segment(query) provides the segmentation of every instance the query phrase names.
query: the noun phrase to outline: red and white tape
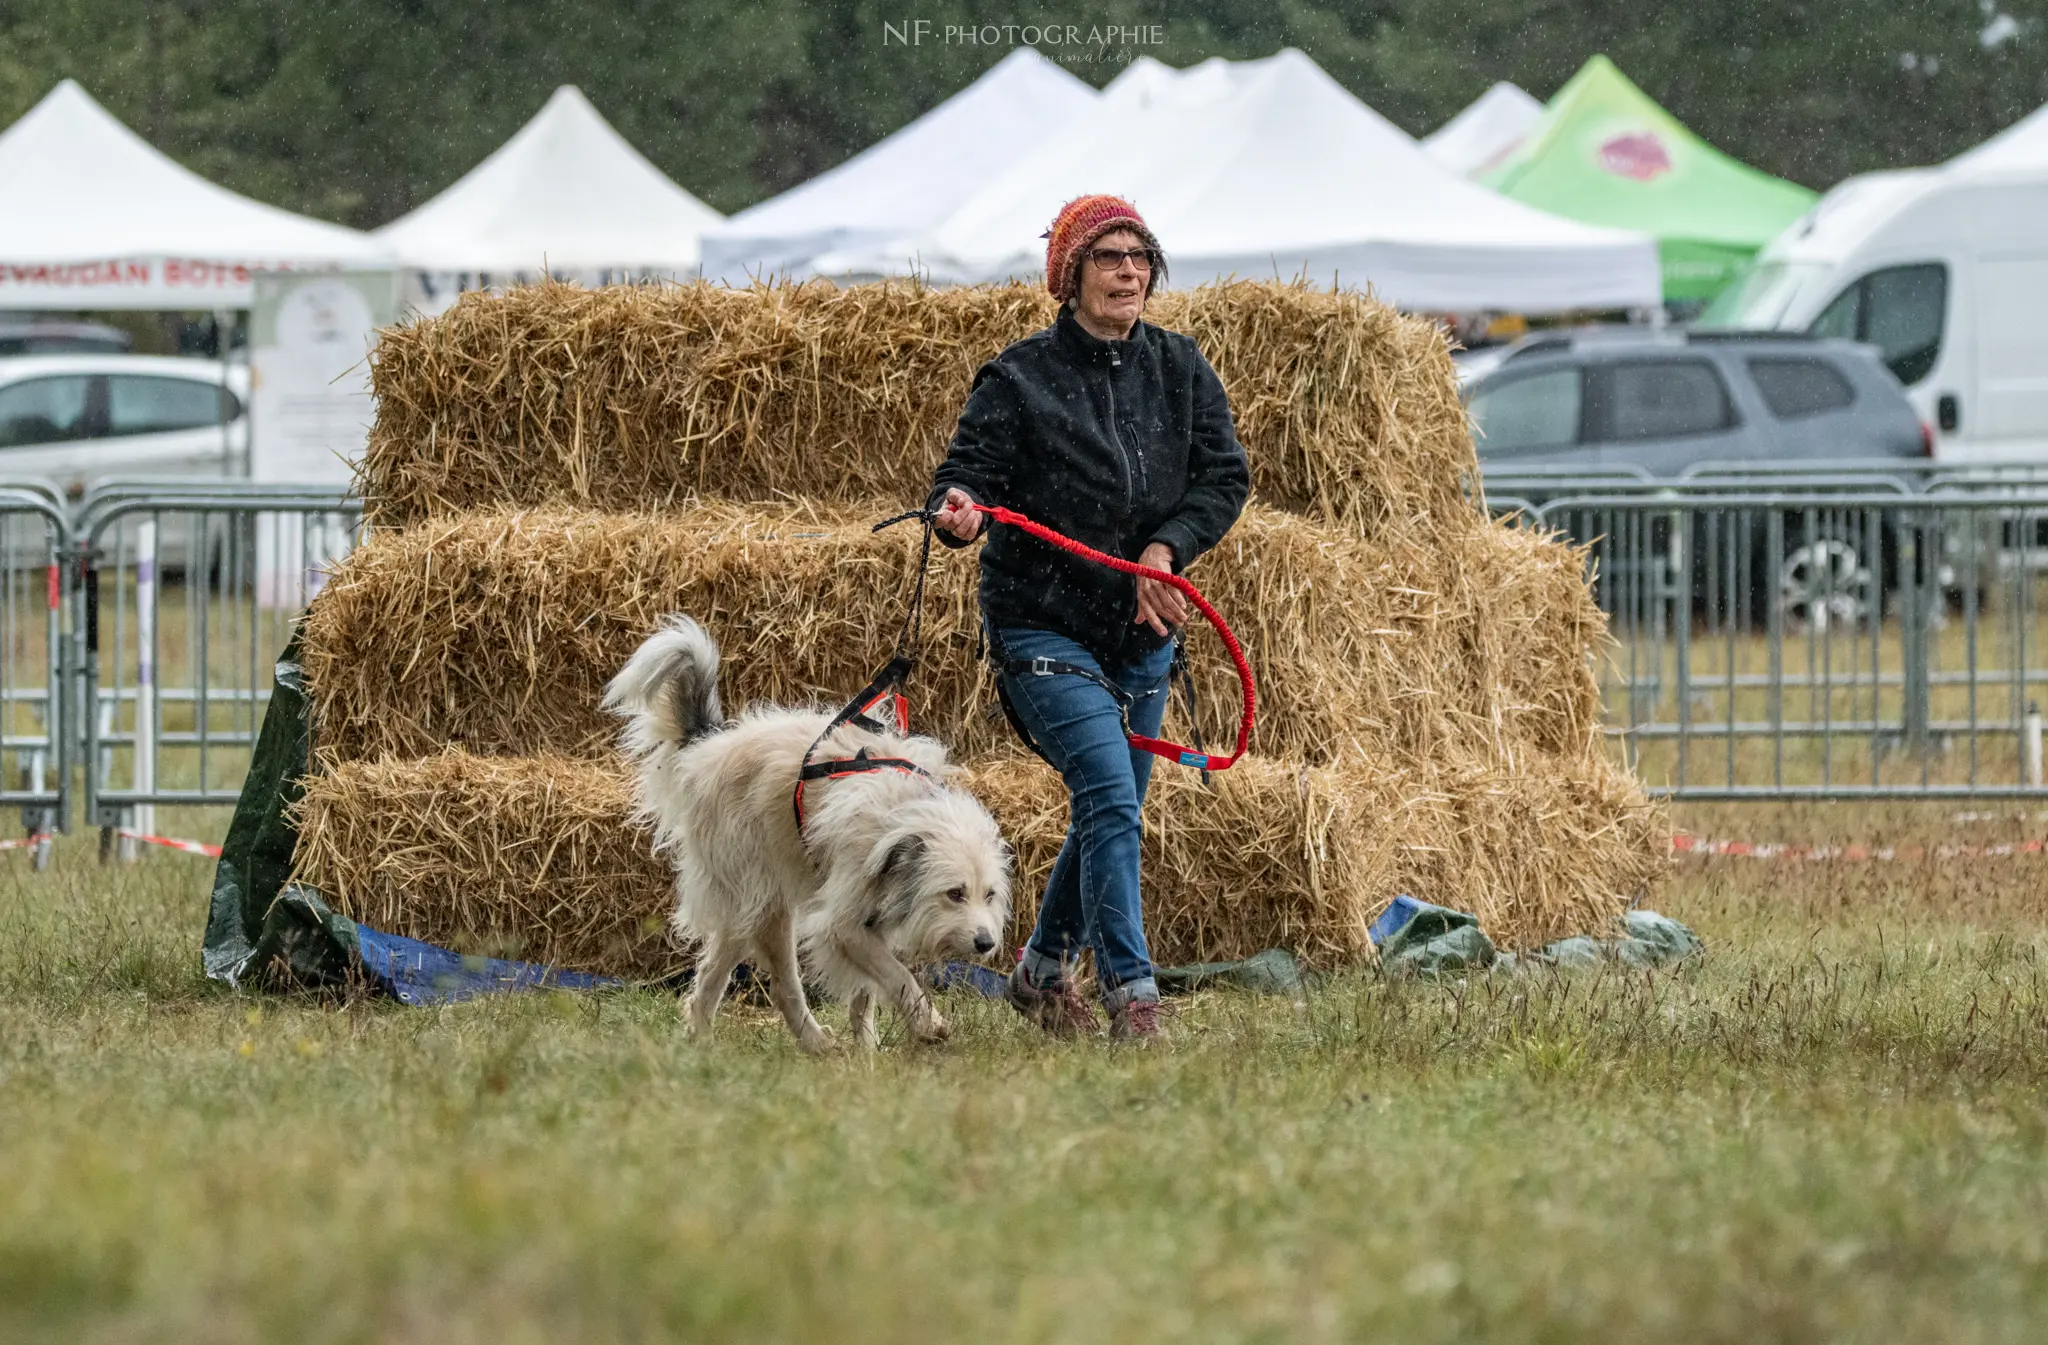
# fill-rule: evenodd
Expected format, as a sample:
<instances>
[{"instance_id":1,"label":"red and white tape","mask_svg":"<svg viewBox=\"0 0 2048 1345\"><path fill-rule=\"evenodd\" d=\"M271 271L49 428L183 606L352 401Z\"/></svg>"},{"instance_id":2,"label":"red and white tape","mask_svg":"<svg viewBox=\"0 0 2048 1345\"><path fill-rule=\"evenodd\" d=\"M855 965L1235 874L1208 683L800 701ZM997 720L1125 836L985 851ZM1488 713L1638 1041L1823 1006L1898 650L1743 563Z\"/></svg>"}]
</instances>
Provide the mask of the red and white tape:
<instances>
[{"instance_id":1,"label":"red and white tape","mask_svg":"<svg viewBox=\"0 0 2048 1345\"><path fill-rule=\"evenodd\" d=\"M123 838L171 849L218 859L222 853L222 847L190 839L163 837L126 829L119 829L116 834Z\"/></svg>"},{"instance_id":2,"label":"red and white tape","mask_svg":"<svg viewBox=\"0 0 2048 1345\"><path fill-rule=\"evenodd\" d=\"M115 833L120 837L179 851L211 858L219 858L222 852L221 847L195 840L157 836L128 829L120 829ZM40 833L18 838L0 838L0 851L19 849L32 849L53 839L52 833Z\"/></svg>"},{"instance_id":3,"label":"red and white tape","mask_svg":"<svg viewBox=\"0 0 2048 1345\"><path fill-rule=\"evenodd\" d=\"M2006 858L2048 854L2048 841L2038 840L1986 845L1917 845L1883 846L1861 845L1820 846L1717 840L1676 832L1672 839L1673 856L1722 857L1813 862L1916 862L1928 859L1953 859Z\"/></svg>"}]
</instances>

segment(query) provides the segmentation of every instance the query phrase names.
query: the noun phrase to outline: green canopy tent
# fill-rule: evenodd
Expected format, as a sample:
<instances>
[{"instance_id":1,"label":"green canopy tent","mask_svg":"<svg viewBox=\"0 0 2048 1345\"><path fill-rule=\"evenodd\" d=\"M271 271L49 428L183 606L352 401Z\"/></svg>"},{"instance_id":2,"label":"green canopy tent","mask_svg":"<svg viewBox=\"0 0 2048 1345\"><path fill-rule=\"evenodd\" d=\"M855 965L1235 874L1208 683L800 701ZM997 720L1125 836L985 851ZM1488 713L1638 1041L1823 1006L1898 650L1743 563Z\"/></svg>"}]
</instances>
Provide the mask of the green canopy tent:
<instances>
[{"instance_id":1,"label":"green canopy tent","mask_svg":"<svg viewBox=\"0 0 2048 1345\"><path fill-rule=\"evenodd\" d=\"M1658 239L1666 301L1710 298L1730 281L1751 256L1815 203L1816 193L1746 166L1709 146L1639 89L1603 54L1588 61L1550 100L1543 116L1512 156L1479 180L1518 201L1580 222L1642 231Z\"/></svg>"}]
</instances>

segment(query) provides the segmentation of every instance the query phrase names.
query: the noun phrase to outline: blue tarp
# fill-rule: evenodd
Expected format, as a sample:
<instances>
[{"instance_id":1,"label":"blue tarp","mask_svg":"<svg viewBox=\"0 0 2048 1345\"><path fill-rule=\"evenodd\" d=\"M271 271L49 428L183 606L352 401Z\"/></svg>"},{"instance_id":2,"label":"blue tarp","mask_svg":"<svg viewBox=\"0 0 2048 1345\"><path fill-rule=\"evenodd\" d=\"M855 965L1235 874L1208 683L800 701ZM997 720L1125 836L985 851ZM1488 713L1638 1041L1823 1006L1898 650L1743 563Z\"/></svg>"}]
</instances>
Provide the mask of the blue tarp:
<instances>
[{"instance_id":1,"label":"blue tarp","mask_svg":"<svg viewBox=\"0 0 2048 1345\"><path fill-rule=\"evenodd\" d=\"M383 933L358 924L355 928L357 948L364 973L384 992L410 1006L461 1002L484 994L535 989L588 990L623 985L620 980L530 963L460 954L419 940Z\"/></svg>"}]
</instances>

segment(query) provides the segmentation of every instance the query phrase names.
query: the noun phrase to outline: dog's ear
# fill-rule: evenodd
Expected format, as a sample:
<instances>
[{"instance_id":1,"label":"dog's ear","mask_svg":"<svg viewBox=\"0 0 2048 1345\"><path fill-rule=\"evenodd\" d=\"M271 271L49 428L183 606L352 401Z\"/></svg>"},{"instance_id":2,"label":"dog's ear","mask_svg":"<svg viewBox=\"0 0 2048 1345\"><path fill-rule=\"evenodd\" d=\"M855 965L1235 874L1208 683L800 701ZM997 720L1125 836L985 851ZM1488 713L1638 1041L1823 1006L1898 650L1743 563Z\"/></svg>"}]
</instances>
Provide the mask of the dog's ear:
<instances>
[{"instance_id":1,"label":"dog's ear","mask_svg":"<svg viewBox=\"0 0 2048 1345\"><path fill-rule=\"evenodd\" d=\"M884 839L877 847L869 863L875 908L869 922L895 926L909 919L913 911L918 880L917 874L927 847L924 838L913 832Z\"/></svg>"},{"instance_id":2,"label":"dog's ear","mask_svg":"<svg viewBox=\"0 0 2048 1345\"><path fill-rule=\"evenodd\" d=\"M870 854L866 867L870 877L884 880L898 878L914 869L924 857L926 843L923 837L913 832L900 832L883 838Z\"/></svg>"},{"instance_id":3,"label":"dog's ear","mask_svg":"<svg viewBox=\"0 0 2048 1345\"><path fill-rule=\"evenodd\" d=\"M874 871L878 878L890 878L898 876L911 870L921 859L925 850L925 840L917 834L907 834L898 838L892 843L880 848L880 860Z\"/></svg>"}]
</instances>

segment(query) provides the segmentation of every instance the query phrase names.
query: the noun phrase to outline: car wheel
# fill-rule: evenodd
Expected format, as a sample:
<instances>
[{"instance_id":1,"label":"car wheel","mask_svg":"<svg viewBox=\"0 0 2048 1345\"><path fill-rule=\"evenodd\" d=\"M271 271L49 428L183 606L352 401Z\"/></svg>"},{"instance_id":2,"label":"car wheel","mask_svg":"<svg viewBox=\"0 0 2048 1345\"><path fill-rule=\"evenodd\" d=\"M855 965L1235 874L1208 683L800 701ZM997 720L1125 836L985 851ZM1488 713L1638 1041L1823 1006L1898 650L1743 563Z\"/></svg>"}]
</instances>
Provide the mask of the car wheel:
<instances>
[{"instance_id":1,"label":"car wheel","mask_svg":"<svg viewBox=\"0 0 2048 1345\"><path fill-rule=\"evenodd\" d=\"M1865 622L1870 614L1871 572L1857 546L1843 537L1822 536L1809 540L1798 540L1790 545L1777 570L1776 603L1786 625L1822 633L1840 624L1853 628Z\"/></svg>"}]
</instances>

